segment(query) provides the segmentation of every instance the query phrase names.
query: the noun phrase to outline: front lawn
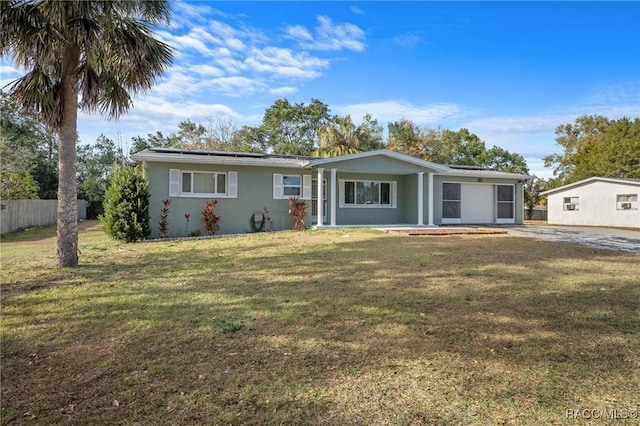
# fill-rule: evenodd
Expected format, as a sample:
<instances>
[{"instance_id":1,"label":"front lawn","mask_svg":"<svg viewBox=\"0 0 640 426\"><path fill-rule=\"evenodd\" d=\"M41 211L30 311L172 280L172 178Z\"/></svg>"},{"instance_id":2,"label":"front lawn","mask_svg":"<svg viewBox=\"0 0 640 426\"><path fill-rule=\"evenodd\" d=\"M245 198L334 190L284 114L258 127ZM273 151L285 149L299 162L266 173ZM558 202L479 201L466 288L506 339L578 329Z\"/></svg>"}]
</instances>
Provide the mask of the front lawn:
<instances>
[{"instance_id":1,"label":"front lawn","mask_svg":"<svg viewBox=\"0 0 640 426\"><path fill-rule=\"evenodd\" d=\"M1 424L189 424L280 425L558 424L566 422L566 410L589 409L637 410L640 399L640 256L503 235L397 236L370 230L338 230L268 233L216 239L121 245L107 239L96 223L87 223L80 234L81 267L61 270L55 267L55 230L50 228L3 237L1 249L2 273Z\"/></svg>"}]
</instances>

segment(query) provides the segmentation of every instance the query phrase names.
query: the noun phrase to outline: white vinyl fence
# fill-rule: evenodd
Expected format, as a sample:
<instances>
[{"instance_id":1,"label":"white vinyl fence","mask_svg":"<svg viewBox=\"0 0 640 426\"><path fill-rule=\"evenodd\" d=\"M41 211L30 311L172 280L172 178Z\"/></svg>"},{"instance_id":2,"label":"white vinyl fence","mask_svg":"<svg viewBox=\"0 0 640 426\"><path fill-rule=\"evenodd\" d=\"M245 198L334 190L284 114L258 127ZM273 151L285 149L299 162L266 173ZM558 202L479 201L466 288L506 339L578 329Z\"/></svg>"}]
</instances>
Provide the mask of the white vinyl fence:
<instances>
[{"instance_id":1,"label":"white vinyl fence","mask_svg":"<svg viewBox=\"0 0 640 426\"><path fill-rule=\"evenodd\" d=\"M33 227L54 225L57 221L57 200L0 200L0 234L3 234ZM85 220L87 204L86 200L78 200L78 220Z\"/></svg>"}]
</instances>

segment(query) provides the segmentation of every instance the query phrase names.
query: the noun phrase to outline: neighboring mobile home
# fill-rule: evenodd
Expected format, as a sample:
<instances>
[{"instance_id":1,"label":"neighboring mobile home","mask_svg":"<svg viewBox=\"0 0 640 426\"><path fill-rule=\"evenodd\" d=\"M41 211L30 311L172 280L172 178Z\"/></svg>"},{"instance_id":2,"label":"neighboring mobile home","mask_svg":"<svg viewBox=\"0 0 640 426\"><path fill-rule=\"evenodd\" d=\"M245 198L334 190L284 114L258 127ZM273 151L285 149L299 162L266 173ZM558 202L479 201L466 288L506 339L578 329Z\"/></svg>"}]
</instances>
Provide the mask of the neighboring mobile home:
<instances>
[{"instance_id":1,"label":"neighboring mobile home","mask_svg":"<svg viewBox=\"0 0 640 426\"><path fill-rule=\"evenodd\" d=\"M627 227L633 227L640 228L640 213L638 200L640 196L640 179L624 179L593 177L540 193L547 197L548 219L548 224L600 226Z\"/></svg>"},{"instance_id":2,"label":"neighboring mobile home","mask_svg":"<svg viewBox=\"0 0 640 426\"><path fill-rule=\"evenodd\" d=\"M169 236L185 235L185 214L191 214L190 230L202 228L200 213L206 201L216 198L221 218L219 232L224 234L250 232L253 213L268 209L272 230L291 229L291 221L287 212L289 198L294 196L308 201L312 207L306 223L317 227L395 225L432 226L443 224L523 224L523 184L530 176L465 167L447 166L426 161L388 150L380 150L330 158L320 158L282 155L220 152L153 148L133 154L132 159L143 162L150 189L150 219L154 237L158 236L157 226L163 199L170 199Z\"/></svg>"}]
</instances>

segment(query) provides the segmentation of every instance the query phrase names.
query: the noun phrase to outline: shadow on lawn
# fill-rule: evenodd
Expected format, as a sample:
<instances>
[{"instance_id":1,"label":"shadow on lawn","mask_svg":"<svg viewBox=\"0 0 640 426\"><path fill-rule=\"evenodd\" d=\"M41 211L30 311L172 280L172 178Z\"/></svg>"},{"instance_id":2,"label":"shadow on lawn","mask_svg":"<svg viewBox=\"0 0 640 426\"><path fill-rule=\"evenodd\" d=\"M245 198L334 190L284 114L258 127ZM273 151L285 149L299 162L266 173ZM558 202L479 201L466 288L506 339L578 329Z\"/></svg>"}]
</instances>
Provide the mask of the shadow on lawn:
<instances>
[{"instance_id":1,"label":"shadow on lawn","mask_svg":"<svg viewBox=\"0 0 640 426\"><path fill-rule=\"evenodd\" d=\"M50 313L35 326L28 317L11 322L34 329L19 339L8 335L3 345L3 399L16 397L15 392L29 385L50 395L39 415L59 421L94 418L99 423L162 418L165 422L200 422L214 419L222 423L361 424L381 422L443 424L472 419L437 404L465 400L522 410L518 405L527 402L535 410L557 410L583 398L584 379L597 373L608 378L623 378L637 367L637 340L640 291L634 277L617 280L601 271L608 263L633 268L637 259L560 243L527 241L528 253L513 250L513 237L465 239L465 250L460 251L460 239L448 237L425 239L388 237L302 246L295 254L280 251L266 238L254 257L238 248L217 250L215 240L204 246L184 245L167 259L156 253L80 267L56 285L83 284L102 277L91 289L45 299ZM399 396L380 391L411 393L415 403L391 412L380 401L395 404ZM16 413L30 410L26 399L9 405ZM72 415L59 410L75 402ZM51 380L45 383L40 380L44 370ZM366 414L367 403L379 411ZM490 419L483 412L475 421ZM110 401L119 400L119 410ZM377 402L366 399L369 392Z\"/></svg>"}]
</instances>

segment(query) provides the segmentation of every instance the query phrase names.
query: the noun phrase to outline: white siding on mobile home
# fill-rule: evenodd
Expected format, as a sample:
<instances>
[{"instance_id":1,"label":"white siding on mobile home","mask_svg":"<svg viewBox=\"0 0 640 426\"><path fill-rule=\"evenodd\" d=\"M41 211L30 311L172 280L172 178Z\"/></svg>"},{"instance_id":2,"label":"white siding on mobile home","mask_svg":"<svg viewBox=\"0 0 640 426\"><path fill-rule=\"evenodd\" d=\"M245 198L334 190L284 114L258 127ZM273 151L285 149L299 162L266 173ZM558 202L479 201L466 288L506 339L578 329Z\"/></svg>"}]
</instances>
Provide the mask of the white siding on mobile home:
<instances>
[{"instance_id":1,"label":"white siding on mobile home","mask_svg":"<svg viewBox=\"0 0 640 426\"><path fill-rule=\"evenodd\" d=\"M548 212L548 224L625 227L635 227L640 228L640 180L630 179L615 179L594 177L541 193L547 196Z\"/></svg>"}]
</instances>

